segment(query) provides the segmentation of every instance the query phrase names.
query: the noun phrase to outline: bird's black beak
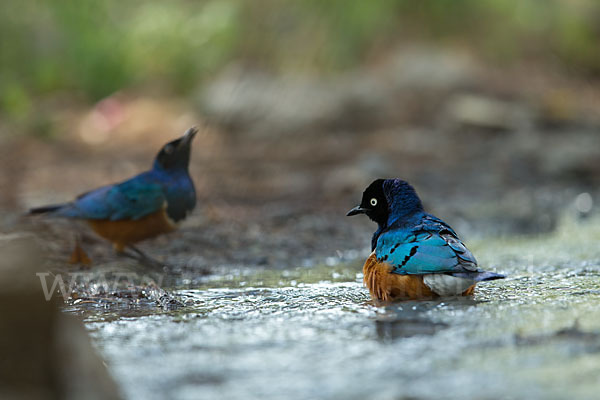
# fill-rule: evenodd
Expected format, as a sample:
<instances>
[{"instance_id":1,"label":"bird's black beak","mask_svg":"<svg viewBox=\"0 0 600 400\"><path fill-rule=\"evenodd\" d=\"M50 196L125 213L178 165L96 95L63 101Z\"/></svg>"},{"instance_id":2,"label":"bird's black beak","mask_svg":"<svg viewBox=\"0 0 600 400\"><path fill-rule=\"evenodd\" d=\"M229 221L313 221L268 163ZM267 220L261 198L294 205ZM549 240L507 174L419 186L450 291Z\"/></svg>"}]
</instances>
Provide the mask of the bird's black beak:
<instances>
[{"instance_id":1,"label":"bird's black beak","mask_svg":"<svg viewBox=\"0 0 600 400\"><path fill-rule=\"evenodd\" d=\"M190 127L184 134L181 141L181 145L190 145L193 139L198 132L198 129L195 127Z\"/></svg>"},{"instance_id":2,"label":"bird's black beak","mask_svg":"<svg viewBox=\"0 0 600 400\"><path fill-rule=\"evenodd\" d=\"M367 209L363 208L360 206L356 206L347 213L347 216L352 216L360 214L363 214L367 212Z\"/></svg>"}]
</instances>

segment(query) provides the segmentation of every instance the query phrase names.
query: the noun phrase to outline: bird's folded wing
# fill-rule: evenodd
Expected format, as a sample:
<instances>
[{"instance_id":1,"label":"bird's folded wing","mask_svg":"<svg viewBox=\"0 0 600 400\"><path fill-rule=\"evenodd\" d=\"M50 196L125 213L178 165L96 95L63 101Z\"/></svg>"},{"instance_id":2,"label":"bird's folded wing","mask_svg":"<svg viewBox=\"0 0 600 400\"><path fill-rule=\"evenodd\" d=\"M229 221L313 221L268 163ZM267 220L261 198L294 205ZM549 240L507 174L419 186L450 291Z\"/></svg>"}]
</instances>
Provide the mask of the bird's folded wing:
<instances>
[{"instance_id":1,"label":"bird's folded wing","mask_svg":"<svg viewBox=\"0 0 600 400\"><path fill-rule=\"evenodd\" d=\"M166 200L163 189L160 184L136 177L121 184L106 186L84 194L80 196L73 202L60 210L60 214L68 217L88 219L105 219L114 221L128 219L136 220L158 211L166 206Z\"/></svg>"},{"instance_id":2,"label":"bird's folded wing","mask_svg":"<svg viewBox=\"0 0 600 400\"><path fill-rule=\"evenodd\" d=\"M477 271L477 262L472 254L457 237L454 231L447 229L445 224L440 224L435 221L430 222L409 229L403 228L388 231L381 235L378 241L376 253L379 261L388 263L395 268L391 272L404 275L411 274L445 273Z\"/></svg>"}]
</instances>

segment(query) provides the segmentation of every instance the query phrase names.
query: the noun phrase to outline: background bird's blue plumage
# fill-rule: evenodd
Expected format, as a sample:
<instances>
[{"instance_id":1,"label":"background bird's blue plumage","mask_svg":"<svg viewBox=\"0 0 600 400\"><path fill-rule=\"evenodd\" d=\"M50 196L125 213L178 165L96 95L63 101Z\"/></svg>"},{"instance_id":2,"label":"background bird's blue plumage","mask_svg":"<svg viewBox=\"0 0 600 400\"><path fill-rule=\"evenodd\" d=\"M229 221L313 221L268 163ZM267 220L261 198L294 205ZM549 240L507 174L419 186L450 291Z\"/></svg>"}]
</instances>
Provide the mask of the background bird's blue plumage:
<instances>
[{"instance_id":1,"label":"background bird's blue plumage","mask_svg":"<svg viewBox=\"0 0 600 400\"><path fill-rule=\"evenodd\" d=\"M477 271L477 262L471 253L458 238L455 232L445 223L439 219L423 212L419 212L411 217L410 220L398 226L393 225L382 233L377 240L376 253L378 260L388 263L395 268L391 272L404 275L411 274L446 273L465 273Z\"/></svg>"},{"instance_id":2,"label":"background bird's blue plumage","mask_svg":"<svg viewBox=\"0 0 600 400\"><path fill-rule=\"evenodd\" d=\"M140 174L121 183L101 187L78 196L74 201L60 205L50 207L51 214L60 217L99 220L117 221L127 219L134 221L161 210L166 206L168 217L174 221L182 220L194 207L196 203L196 195L193 184L186 170L165 171L155 166L152 170Z\"/></svg>"},{"instance_id":3,"label":"background bird's blue plumage","mask_svg":"<svg viewBox=\"0 0 600 400\"><path fill-rule=\"evenodd\" d=\"M196 195L194 186L186 171L185 173L169 174L171 175L161 177L160 181L164 191L164 196L167 202L167 215L174 221L179 221L185 218L190 211L195 207L196 201Z\"/></svg>"},{"instance_id":4,"label":"background bird's blue plumage","mask_svg":"<svg viewBox=\"0 0 600 400\"><path fill-rule=\"evenodd\" d=\"M161 209L166 201L163 188L158 182L153 181L151 175L148 171L120 184L105 186L79 196L76 200L57 210L54 215L74 218L108 220L114 221L125 219L136 220Z\"/></svg>"},{"instance_id":5,"label":"background bird's blue plumage","mask_svg":"<svg viewBox=\"0 0 600 400\"><path fill-rule=\"evenodd\" d=\"M158 211L167 205L167 214L175 221L183 219L189 211L194 208L196 196L193 185L185 170L179 174L167 173L154 169L136 176L124 182L118 184L105 186L81 195L74 201L58 208L53 214L60 217L117 221L125 219L137 220Z\"/></svg>"},{"instance_id":6,"label":"background bird's blue plumage","mask_svg":"<svg viewBox=\"0 0 600 400\"><path fill-rule=\"evenodd\" d=\"M190 177L188 171L191 143L198 130L194 127L189 129L183 136L164 145L155 158L153 165L151 169L123 182L98 188L78 196L74 201L62 204L38 207L30 210L30 214L48 214L60 217L107 221L120 221L125 220L136 221L165 209L169 219L175 222L182 220L196 205L196 196L193 182Z\"/></svg>"}]
</instances>

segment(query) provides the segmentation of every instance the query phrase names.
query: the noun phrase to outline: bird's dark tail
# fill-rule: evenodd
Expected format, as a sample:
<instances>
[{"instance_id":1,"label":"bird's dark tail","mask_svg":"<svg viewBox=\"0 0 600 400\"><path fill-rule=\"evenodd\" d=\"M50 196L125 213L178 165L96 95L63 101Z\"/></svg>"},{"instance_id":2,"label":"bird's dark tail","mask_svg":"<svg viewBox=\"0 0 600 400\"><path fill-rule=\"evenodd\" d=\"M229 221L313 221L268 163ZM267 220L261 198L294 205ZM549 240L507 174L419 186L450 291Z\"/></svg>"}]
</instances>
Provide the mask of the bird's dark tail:
<instances>
[{"instance_id":1,"label":"bird's dark tail","mask_svg":"<svg viewBox=\"0 0 600 400\"><path fill-rule=\"evenodd\" d=\"M49 205L40 207L32 208L28 211L29 216L30 215L41 214L49 213L58 210L63 207L64 207L64 204L59 204L55 205Z\"/></svg>"},{"instance_id":2,"label":"bird's dark tail","mask_svg":"<svg viewBox=\"0 0 600 400\"><path fill-rule=\"evenodd\" d=\"M499 279L504 279L506 275L498 274L493 272L485 271L478 271L476 272L462 272L452 273L451 275L456 277L468 279L472 280L476 282L487 281Z\"/></svg>"}]
</instances>

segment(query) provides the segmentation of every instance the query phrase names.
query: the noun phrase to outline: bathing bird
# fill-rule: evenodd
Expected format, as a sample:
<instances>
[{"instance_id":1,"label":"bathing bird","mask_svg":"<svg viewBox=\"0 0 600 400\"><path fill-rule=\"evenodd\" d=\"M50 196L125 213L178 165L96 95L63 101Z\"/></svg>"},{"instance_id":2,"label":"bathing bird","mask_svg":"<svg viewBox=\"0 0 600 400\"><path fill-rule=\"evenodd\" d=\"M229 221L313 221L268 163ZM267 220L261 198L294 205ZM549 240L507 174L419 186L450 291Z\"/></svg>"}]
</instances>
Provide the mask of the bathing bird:
<instances>
[{"instance_id":1,"label":"bathing bird","mask_svg":"<svg viewBox=\"0 0 600 400\"><path fill-rule=\"evenodd\" d=\"M194 185L188 171L192 141L198 131L193 127L186 131L183 136L164 145L156 156L151 169L122 182L101 187L79 195L75 200L63 204L49 205L30 209L29 214L46 214L50 216L82 220L86 221L97 234L111 242L118 253L125 253L125 249L129 248L144 258L152 260L134 246L137 242L173 231L177 226L196 206L196 195Z\"/></svg>"},{"instance_id":2,"label":"bathing bird","mask_svg":"<svg viewBox=\"0 0 600 400\"><path fill-rule=\"evenodd\" d=\"M371 240L372 252L363 266L364 282L374 300L384 302L396 300L414 300L449 296L472 295L477 282L504 278L504 276L496 273L480 270L474 257L451 227L440 219L426 212L414 188L408 182L398 179L376 179L364 191L360 205L349 211L347 215L365 214L379 225Z\"/></svg>"}]
</instances>

